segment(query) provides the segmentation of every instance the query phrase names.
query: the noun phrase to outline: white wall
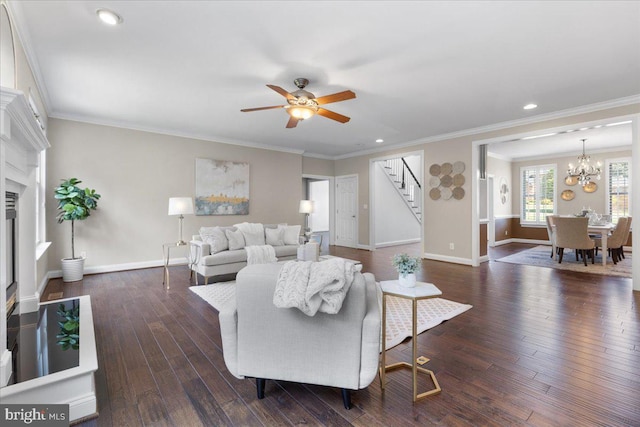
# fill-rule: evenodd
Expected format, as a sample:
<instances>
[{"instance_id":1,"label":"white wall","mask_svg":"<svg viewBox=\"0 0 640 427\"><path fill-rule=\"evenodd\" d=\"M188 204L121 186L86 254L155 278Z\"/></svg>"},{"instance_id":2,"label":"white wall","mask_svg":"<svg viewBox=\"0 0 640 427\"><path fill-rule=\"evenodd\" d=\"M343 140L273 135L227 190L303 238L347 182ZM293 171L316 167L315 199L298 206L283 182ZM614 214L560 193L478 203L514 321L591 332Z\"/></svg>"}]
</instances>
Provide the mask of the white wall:
<instances>
[{"instance_id":1,"label":"white wall","mask_svg":"<svg viewBox=\"0 0 640 427\"><path fill-rule=\"evenodd\" d=\"M60 259L70 254L70 223L57 224L55 220L56 208L53 198L53 189L63 178L76 177L84 181L80 186L94 188L102 197L98 203L98 209L86 220L76 222L76 252L86 252L88 272L108 271L114 268L126 269L161 264L163 243L174 242L178 239L178 218L167 215L168 199L177 196L195 196L195 158L202 158L246 162L250 163L250 202L249 215L201 216L189 215L185 217L183 236L187 239L202 226L229 225L245 221L249 222L303 224L304 216L297 211L302 190L302 160L299 154L252 148L58 119L50 119L49 138L52 146L47 156L47 230L53 245L48 253L50 269L54 271L60 266ZM182 256L175 250L175 257Z\"/></svg>"},{"instance_id":2,"label":"white wall","mask_svg":"<svg viewBox=\"0 0 640 427\"><path fill-rule=\"evenodd\" d=\"M309 222L309 226L313 232L329 231L330 227L329 222L329 180L323 181L310 181L308 185L309 194L308 198L314 202L314 212L310 215Z\"/></svg>"},{"instance_id":3,"label":"white wall","mask_svg":"<svg viewBox=\"0 0 640 427\"><path fill-rule=\"evenodd\" d=\"M406 205L402 197L390 181L382 167L382 162L376 162L374 169L374 182L376 194L373 208L375 209L375 246L384 246L396 244L400 244L420 240L420 224Z\"/></svg>"}]
</instances>

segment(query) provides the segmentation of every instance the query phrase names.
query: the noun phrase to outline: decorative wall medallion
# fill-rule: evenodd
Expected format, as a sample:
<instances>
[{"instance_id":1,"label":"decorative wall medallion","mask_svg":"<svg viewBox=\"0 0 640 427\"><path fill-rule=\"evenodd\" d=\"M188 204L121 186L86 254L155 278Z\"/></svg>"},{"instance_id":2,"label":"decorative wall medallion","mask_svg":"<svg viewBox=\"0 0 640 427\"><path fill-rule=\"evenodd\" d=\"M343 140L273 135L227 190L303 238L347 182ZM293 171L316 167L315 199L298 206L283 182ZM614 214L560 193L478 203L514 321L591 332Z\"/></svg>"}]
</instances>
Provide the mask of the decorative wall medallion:
<instances>
[{"instance_id":1,"label":"decorative wall medallion","mask_svg":"<svg viewBox=\"0 0 640 427\"><path fill-rule=\"evenodd\" d=\"M450 175L453 170L453 166L452 164L447 162L448 163L443 163L441 166L441 174L446 175Z\"/></svg>"},{"instance_id":2,"label":"decorative wall medallion","mask_svg":"<svg viewBox=\"0 0 640 427\"><path fill-rule=\"evenodd\" d=\"M465 169L465 164L459 160L453 163L446 162L441 164L432 164L429 169L430 176L429 185L432 188L429 193L429 197L433 200L437 200L441 199L448 200L452 198L459 200L464 197L465 192L462 188L466 181L463 173Z\"/></svg>"},{"instance_id":3,"label":"decorative wall medallion","mask_svg":"<svg viewBox=\"0 0 640 427\"><path fill-rule=\"evenodd\" d=\"M465 169L465 165L464 163L460 161L456 161L453 165L453 173L456 174L461 174L463 173Z\"/></svg>"},{"instance_id":4,"label":"decorative wall medallion","mask_svg":"<svg viewBox=\"0 0 640 427\"><path fill-rule=\"evenodd\" d=\"M440 184L441 186L446 188L450 187L453 183L453 178L449 175L443 175L440 179Z\"/></svg>"},{"instance_id":5,"label":"decorative wall medallion","mask_svg":"<svg viewBox=\"0 0 640 427\"><path fill-rule=\"evenodd\" d=\"M578 180L577 177L573 176L567 176L565 179L565 184L569 186L573 186L577 184Z\"/></svg>"},{"instance_id":6,"label":"decorative wall medallion","mask_svg":"<svg viewBox=\"0 0 640 427\"><path fill-rule=\"evenodd\" d=\"M594 182L590 182L583 186L583 188L584 192L588 193L592 193L596 191L597 191L598 187L596 183Z\"/></svg>"},{"instance_id":7,"label":"decorative wall medallion","mask_svg":"<svg viewBox=\"0 0 640 427\"><path fill-rule=\"evenodd\" d=\"M561 194L561 196L562 200L567 201L573 200L575 196L575 194L573 190L564 190Z\"/></svg>"},{"instance_id":8,"label":"decorative wall medallion","mask_svg":"<svg viewBox=\"0 0 640 427\"><path fill-rule=\"evenodd\" d=\"M445 200L449 200L452 196L452 190L448 187L446 187L441 189L441 197Z\"/></svg>"},{"instance_id":9,"label":"decorative wall medallion","mask_svg":"<svg viewBox=\"0 0 640 427\"><path fill-rule=\"evenodd\" d=\"M440 189L438 188L432 188L429 193L429 197L433 200L437 200L440 199L441 195Z\"/></svg>"},{"instance_id":10,"label":"decorative wall medallion","mask_svg":"<svg viewBox=\"0 0 640 427\"><path fill-rule=\"evenodd\" d=\"M504 204L508 201L509 189L506 179L502 177L499 182L499 190L501 203Z\"/></svg>"},{"instance_id":11,"label":"decorative wall medallion","mask_svg":"<svg viewBox=\"0 0 640 427\"><path fill-rule=\"evenodd\" d=\"M452 192L453 194L453 198L456 200L460 200L464 197L465 193L464 189L461 187L455 187Z\"/></svg>"}]
</instances>

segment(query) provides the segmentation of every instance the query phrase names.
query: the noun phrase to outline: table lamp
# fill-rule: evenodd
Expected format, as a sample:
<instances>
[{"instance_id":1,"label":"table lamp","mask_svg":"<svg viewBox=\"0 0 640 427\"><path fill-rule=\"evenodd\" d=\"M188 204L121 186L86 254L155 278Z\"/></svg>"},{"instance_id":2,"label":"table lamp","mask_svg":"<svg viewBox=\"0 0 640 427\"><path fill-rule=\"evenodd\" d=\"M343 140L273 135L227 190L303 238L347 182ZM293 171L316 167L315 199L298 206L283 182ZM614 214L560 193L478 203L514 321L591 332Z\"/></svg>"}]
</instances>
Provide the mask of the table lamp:
<instances>
[{"instance_id":1,"label":"table lamp","mask_svg":"<svg viewBox=\"0 0 640 427\"><path fill-rule=\"evenodd\" d=\"M186 243L183 239L183 223L184 215L193 214L194 212L193 202L191 197L171 197L169 200L168 215L172 216L175 215L179 215L179 239L177 243L177 246L186 245Z\"/></svg>"},{"instance_id":2,"label":"table lamp","mask_svg":"<svg viewBox=\"0 0 640 427\"><path fill-rule=\"evenodd\" d=\"M301 213L305 214L305 234L309 233L311 231L309 227L309 214L313 213L314 207L314 202L311 200L301 200L300 202L299 209L299 213Z\"/></svg>"}]
</instances>

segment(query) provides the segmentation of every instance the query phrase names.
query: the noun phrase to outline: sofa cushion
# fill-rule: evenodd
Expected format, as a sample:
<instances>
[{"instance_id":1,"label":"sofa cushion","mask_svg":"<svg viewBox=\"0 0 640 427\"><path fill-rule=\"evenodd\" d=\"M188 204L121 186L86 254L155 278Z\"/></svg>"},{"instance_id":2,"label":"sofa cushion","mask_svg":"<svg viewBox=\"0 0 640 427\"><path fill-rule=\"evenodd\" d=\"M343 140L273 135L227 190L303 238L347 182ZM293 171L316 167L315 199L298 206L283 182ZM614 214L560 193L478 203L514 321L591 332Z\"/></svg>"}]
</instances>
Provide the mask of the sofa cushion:
<instances>
[{"instance_id":1,"label":"sofa cushion","mask_svg":"<svg viewBox=\"0 0 640 427\"><path fill-rule=\"evenodd\" d=\"M284 229L280 228L265 228L266 244L273 246L284 246Z\"/></svg>"},{"instance_id":2,"label":"sofa cushion","mask_svg":"<svg viewBox=\"0 0 640 427\"><path fill-rule=\"evenodd\" d=\"M207 266L215 266L219 265L230 264L247 261L247 252L243 249L238 250L231 250L220 252L216 254L203 257L201 263Z\"/></svg>"},{"instance_id":3,"label":"sofa cushion","mask_svg":"<svg viewBox=\"0 0 640 427\"><path fill-rule=\"evenodd\" d=\"M294 225L292 226L280 226L279 228L284 229L284 245L299 245L299 239L301 227L300 225Z\"/></svg>"},{"instance_id":4,"label":"sofa cushion","mask_svg":"<svg viewBox=\"0 0 640 427\"><path fill-rule=\"evenodd\" d=\"M242 231L238 230L233 231L233 230L228 229L224 231L229 242L229 250L232 251L244 248L245 246L245 240Z\"/></svg>"},{"instance_id":5,"label":"sofa cushion","mask_svg":"<svg viewBox=\"0 0 640 427\"><path fill-rule=\"evenodd\" d=\"M221 227L201 227L200 234L201 240L205 243L210 245L210 250L212 254L214 254L229 249L229 244L224 229Z\"/></svg>"},{"instance_id":6,"label":"sofa cushion","mask_svg":"<svg viewBox=\"0 0 640 427\"><path fill-rule=\"evenodd\" d=\"M251 223L246 222L234 225L243 233L246 246L259 245L265 245L265 239L264 226L260 223Z\"/></svg>"}]
</instances>

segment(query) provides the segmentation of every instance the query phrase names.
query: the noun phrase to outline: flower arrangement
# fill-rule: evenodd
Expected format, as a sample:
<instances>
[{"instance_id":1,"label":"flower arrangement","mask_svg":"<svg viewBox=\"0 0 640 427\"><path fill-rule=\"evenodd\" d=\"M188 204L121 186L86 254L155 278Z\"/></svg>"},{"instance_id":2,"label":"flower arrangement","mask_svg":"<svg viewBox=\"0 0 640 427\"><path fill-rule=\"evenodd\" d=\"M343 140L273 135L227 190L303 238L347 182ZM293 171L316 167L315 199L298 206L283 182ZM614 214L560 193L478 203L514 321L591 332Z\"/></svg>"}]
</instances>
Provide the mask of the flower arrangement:
<instances>
[{"instance_id":1,"label":"flower arrangement","mask_svg":"<svg viewBox=\"0 0 640 427\"><path fill-rule=\"evenodd\" d=\"M414 273L420 270L421 266L421 259L418 257L411 257L405 253L395 254L392 259L392 263L398 272L402 277L406 277L409 274Z\"/></svg>"}]
</instances>

